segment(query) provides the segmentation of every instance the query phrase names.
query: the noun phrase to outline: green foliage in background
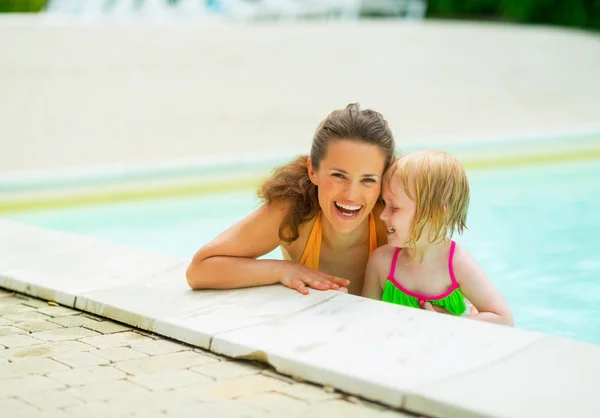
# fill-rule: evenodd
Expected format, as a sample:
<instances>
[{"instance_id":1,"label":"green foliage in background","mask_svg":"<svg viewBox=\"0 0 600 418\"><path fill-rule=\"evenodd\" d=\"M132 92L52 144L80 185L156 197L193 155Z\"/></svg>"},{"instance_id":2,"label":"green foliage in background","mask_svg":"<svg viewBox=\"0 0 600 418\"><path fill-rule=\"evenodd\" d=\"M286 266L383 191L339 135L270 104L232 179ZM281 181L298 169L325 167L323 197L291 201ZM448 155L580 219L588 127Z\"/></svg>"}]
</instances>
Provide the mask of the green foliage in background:
<instances>
[{"instance_id":1,"label":"green foliage in background","mask_svg":"<svg viewBox=\"0 0 600 418\"><path fill-rule=\"evenodd\" d=\"M572 27L600 29L600 0L428 0L428 8L427 13L428 17L447 18L467 18L501 20L520 23L526 23L560 25Z\"/></svg>"},{"instance_id":2,"label":"green foliage in background","mask_svg":"<svg viewBox=\"0 0 600 418\"><path fill-rule=\"evenodd\" d=\"M0 0L0 13L12 12L16 13L31 12L38 12L45 6L46 0Z\"/></svg>"}]
</instances>

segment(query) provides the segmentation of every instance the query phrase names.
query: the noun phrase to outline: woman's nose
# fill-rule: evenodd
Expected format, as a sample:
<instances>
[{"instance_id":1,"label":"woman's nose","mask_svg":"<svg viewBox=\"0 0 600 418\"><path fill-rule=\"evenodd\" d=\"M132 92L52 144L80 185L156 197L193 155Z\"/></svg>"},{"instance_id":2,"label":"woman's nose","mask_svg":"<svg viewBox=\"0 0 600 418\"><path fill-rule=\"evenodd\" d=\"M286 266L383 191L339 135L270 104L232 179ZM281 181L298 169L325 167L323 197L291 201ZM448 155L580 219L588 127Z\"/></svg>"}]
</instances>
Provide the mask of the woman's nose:
<instances>
[{"instance_id":1,"label":"woman's nose","mask_svg":"<svg viewBox=\"0 0 600 418\"><path fill-rule=\"evenodd\" d=\"M351 201L355 201L358 196L359 192L359 189L360 185L354 182L350 182L346 188L345 195L346 199Z\"/></svg>"}]
</instances>

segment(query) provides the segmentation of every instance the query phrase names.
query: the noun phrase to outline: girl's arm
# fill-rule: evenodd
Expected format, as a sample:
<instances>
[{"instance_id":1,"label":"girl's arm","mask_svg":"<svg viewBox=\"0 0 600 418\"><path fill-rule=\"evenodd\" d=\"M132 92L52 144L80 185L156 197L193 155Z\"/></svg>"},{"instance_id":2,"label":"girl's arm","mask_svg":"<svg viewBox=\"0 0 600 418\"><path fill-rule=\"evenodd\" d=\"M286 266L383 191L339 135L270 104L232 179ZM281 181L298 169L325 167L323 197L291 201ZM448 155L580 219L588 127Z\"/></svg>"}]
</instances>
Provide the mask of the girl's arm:
<instances>
[{"instance_id":1,"label":"girl's arm","mask_svg":"<svg viewBox=\"0 0 600 418\"><path fill-rule=\"evenodd\" d=\"M304 294L308 293L307 286L320 290L335 289L348 285L349 281L332 276L288 260L257 260L257 258L272 251L280 245L279 227L288 210L285 202L264 205L222 233L197 251L188 267L186 275L188 285L193 289L227 289L274 284L279 282Z\"/></svg>"},{"instance_id":2,"label":"girl's arm","mask_svg":"<svg viewBox=\"0 0 600 418\"><path fill-rule=\"evenodd\" d=\"M507 303L500 291L495 287L483 269L470 254L462 248L456 252L454 260L454 270L457 280L464 295L474 306L478 312L467 317L469 318L489 322L513 326L514 324L513 316Z\"/></svg>"}]
</instances>

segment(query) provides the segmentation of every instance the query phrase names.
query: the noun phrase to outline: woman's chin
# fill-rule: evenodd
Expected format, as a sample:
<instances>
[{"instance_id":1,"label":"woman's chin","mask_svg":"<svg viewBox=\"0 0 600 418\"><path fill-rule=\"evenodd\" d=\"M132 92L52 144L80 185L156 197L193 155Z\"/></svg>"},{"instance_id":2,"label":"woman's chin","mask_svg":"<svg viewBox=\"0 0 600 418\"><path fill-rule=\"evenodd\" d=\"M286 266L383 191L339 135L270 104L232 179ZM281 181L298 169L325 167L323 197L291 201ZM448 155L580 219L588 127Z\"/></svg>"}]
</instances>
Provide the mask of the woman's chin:
<instances>
[{"instance_id":1,"label":"woman's chin","mask_svg":"<svg viewBox=\"0 0 600 418\"><path fill-rule=\"evenodd\" d=\"M334 213L332 213L330 221L335 230L341 233L346 233L351 232L358 228L361 225L365 218L364 211L364 206L359 212L351 216L348 216L339 212L337 209L334 209Z\"/></svg>"}]
</instances>

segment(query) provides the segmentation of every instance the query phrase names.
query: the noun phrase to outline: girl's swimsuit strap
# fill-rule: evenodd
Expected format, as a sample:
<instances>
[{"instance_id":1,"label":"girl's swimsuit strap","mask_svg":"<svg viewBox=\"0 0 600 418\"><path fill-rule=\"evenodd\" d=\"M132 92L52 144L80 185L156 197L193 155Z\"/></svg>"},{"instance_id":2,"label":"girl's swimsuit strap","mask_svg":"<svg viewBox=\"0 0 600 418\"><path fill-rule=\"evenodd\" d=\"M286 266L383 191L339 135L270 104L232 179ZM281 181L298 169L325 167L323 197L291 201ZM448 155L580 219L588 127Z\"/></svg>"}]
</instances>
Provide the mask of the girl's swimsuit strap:
<instances>
[{"instance_id":1,"label":"girl's swimsuit strap","mask_svg":"<svg viewBox=\"0 0 600 418\"><path fill-rule=\"evenodd\" d=\"M421 305L427 300L439 300L444 298L451 294L459 285L455 277L453 267L453 259L455 248L455 242L451 240L450 253L448 259L448 268L452 284L448 290L441 294L436 296L430 296L411 291L405 288L395 279L394 274L398 255L402 248L396 248L392 260L390 271L388 278L399 290L408 295L417 298Z\"/></svg>"}]
</instances>

